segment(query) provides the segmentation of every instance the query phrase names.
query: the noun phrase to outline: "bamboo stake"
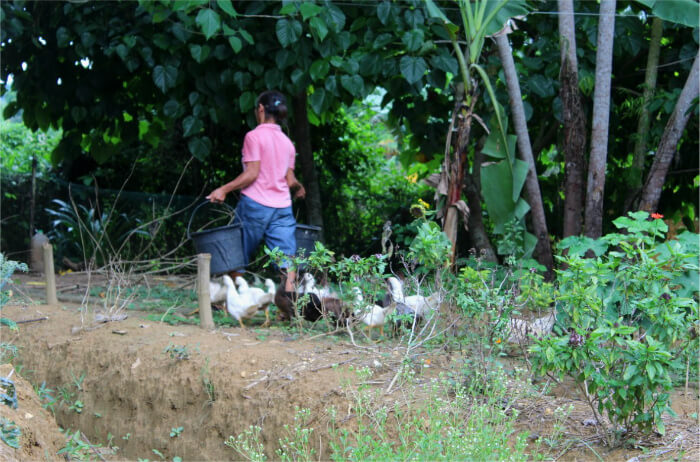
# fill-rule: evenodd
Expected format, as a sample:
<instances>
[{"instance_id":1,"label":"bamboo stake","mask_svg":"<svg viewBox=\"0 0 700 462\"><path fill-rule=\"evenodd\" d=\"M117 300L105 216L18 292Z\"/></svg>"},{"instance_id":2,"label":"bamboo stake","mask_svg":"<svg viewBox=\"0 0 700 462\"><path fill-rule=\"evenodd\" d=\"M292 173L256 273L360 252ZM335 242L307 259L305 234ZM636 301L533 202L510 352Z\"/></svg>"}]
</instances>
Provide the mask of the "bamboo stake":
<instances>
[{"instance_id":1,"label":"bamboo stake","mask_svg":"<svg viewBox=\"0 0 700 462\"><path fill-rule=\"evenodd\" d=\"M211 310L210 283L210 268L211 254L197 254L198 272L197 284L200 325L203 329L210 330L214 330L214 324Z\"/></svg>"},{"instance_id":2,"label":"bamboo stake","mask_svg":"<svg viewBox=\"0 0 700 462\"><path fill-rule=\"evenodd\" d=\"M43 244L43 255L44 269L46 284L46 303L49 305L57 305L58 303L56 291L56 286L54 270L53 251L52 245L49 243Z\"/></svg>"}]
</instances>

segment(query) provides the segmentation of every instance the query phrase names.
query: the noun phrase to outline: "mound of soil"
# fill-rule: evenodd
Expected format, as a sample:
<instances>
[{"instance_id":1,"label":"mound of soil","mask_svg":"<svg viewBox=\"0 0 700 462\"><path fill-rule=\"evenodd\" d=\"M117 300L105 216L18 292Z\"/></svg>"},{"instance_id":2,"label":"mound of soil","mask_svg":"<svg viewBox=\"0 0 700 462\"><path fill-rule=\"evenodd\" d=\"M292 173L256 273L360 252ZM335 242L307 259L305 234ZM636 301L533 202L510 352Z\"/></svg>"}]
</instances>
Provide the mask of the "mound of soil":
<instances>
[{"instance_id":1,"label":"mound of soil","mask_svg":"<svg viewBox=\"0 0 700 462\"><path fill-rule=\"evenodd\" d=\"M17 400L17 409L4 404L0 404L0 417L14 424L21 432L19 439L19 448L15 449L0 440L0 460L64 460L57 453L65 444L65 438L60 432L53 415L42 407L38 397L30 383L16 373L14 367L10 364L1 364L0 369L0 377L7 378L13 382ZM9 390L3 390L4 394Z\"/></svg>"},{"instance_id":2,"label":"mound of soil","mask_svg":"<svg viewBox=\"0 0 700 462\"><path fill-rule=\"evenodd\" d=\"M228 327L209 332L192 325L172 326L145 318L147 313L129 310L126 320L94 324L94 312L66 302L54 306L27 304L4 306L2 315L17 321L48 318L42 321L22 323L17 333L0 326L0 338L19 347L19 356L13 361L23 378L36 385L46 382L56 400L55 420L43 409L30 384L16 375L21 405L11 418L22 428L22 448L15 453L0 452L0 458L27 460L54 458L65 442L54 422L73 433L79 429L90 442L103 447L98 451L105 460L179 457L183 460L238 460L242 457L224 444L230 436L240 434L253 425L261 427L261 437L267 456L273 459L280 440L289 434L285 426L293 423L298 408L309 408L311 417L307 424L322 444L318 452L319 459L329 459L328 436L329 409L336 409L336 420L351 429L354 421L351 390L360 385L354 368L371 368L371 377L363 384L393 392L379 395L387 405L393 405L401 391L398 385L392 388L405 349L390 341L354 345L348 335L311 336L279 327L279 322L267 329ZM671 398L677 416L665 416L667 434L650 442L643 453L640 448L609 450L603 446L599 430L591 423L592 413L572 384L564 383L554 388L554 395L537 394L509 404L518 411L517 430L529 432L531 442L558 432L573 446L552 448L549 454L561 460L589 460L598 455L609 460L624 460L648 454L696 461L700 450L697 389L677 390ZM416 383L421 387L442 372L458 371L464 359L460 353L438 349L421 351L416 367ZM564 419L557 418L558 409L573 408ZM515 359L508 367L523 367L522 359ZM0 415L5 416L11 409L0 404ZM25 278L22 288L26 291L32 282ZM0 369L5 377L10 369Z\"/></svg>"}]
</instances>

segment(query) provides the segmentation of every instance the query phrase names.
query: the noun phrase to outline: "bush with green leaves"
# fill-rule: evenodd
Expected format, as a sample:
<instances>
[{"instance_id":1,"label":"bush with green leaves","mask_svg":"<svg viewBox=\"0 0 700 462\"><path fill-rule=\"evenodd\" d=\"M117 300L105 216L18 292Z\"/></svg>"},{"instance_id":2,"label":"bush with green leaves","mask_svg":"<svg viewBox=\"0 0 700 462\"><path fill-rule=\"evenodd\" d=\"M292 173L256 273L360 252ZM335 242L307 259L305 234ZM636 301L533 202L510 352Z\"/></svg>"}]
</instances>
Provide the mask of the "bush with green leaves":
<instances>
[{"instance_id":1,"label":"bush with green leaves","mask_svg":"<svg viewBox=\"0 0 700 462\"><path fill-rule=\"evenodd\" d=\"M670 411L669 394L675 379L685 377L691 367L696 371L698 344L698 235L686 232L675 240L663 241L668 226L656 215L651 217L645 212L637 212L613 221L620 232L606 235L599 239L573 237L563 240L560 247L568 249L568 256L559 258L563 265L558 272L557 327L552 335L539 340L532 348L534 366L540 373L553 372L561 376L570 375L580 387L600 425L608 428L602 416L607 416L612 425L608 432L608 443L612 445L619 443L623 434L631 434L635 431L648 432L655 428L663 434L665 430L661 415ZM594 258L582 258L588 252L595 254Z\"/></svg>"},{"instance_id":2,"label":"bush with green leaves","mask_svg":"<svg viewBox=\"0 0 700 462\"><path fill-rule=\"evenodd\" d=\"M26 264L7 259L3 253L0 253L0 325L5 325L14 330L18 330L16 323L8 318L2 317L2 308L6 305L10 298L10 292L3 289L7 283L11 281L12 274L17 270L28 272L28 268Z\"/></svg>"}]
</instances>

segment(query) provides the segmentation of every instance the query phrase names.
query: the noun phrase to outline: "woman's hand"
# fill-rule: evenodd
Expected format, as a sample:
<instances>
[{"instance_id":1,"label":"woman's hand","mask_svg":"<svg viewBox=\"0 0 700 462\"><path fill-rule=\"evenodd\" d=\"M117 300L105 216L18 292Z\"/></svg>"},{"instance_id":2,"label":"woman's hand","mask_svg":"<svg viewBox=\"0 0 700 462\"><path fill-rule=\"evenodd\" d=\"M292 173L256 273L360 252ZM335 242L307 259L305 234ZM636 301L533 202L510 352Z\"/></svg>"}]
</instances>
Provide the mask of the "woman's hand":
<instances>
[{"instance_id":1,"label":"woman's hand","mask_svg":"<svg viewBox=\"0 0 700 462\"><path fill-rule=\"evenodd\" d=\"M220 187L211 192L207 197L205 198L210 200L210 202L215 203L221 203L225 201L226 196L226 192Z\"/></svg>"},{"instance_id":2,"label":"woman's hand","mask_svg":"<svg viewBox=\"0 0 700 462\"><path fill-rule=\"evenodd\" d=\"M299 198L304 199L306 195L306 192L304 187L299 182L299 186L294 195L294 199L298 199Z\"/></svg>"}]
</instances>

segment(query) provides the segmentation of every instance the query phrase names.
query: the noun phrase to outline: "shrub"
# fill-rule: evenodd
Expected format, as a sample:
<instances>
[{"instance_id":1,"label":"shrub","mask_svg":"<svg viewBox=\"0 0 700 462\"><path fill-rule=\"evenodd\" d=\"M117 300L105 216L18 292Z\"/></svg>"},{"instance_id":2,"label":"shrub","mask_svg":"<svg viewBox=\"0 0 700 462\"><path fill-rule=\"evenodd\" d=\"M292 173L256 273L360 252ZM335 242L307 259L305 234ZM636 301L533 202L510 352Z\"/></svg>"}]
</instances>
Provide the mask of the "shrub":
<instances>
[{"instance_id":1,"label":"shrub","mask_svg":"<svg viewBox=\"0 0 700 462\"><path fill-rule=\"evenodd\" d=\"M606 414L612 425L608 441L611 445L618 443L622 434L635 431L650 432L655 426L662 435L665 431L661 415L670 410L669 398L673 377L682 375L698 347L696 331L698 322L698 256L697 235L685 234L675 241L657 242L667 230L665 223L657 218L650 218L646 212L637 212L613 221L622 232L609 234L599 239L571 238L562 241L562 247L569 249L569 256L559 258L566 268L558 271L559 295L557 300L558 332L538 341L532 349L534 363L541 374L550 371L573 377L588 401L599 424L606 427L601 415ZM595 254L594 258L581 258L586 251Z\"/></svg>"}]
</instances>

